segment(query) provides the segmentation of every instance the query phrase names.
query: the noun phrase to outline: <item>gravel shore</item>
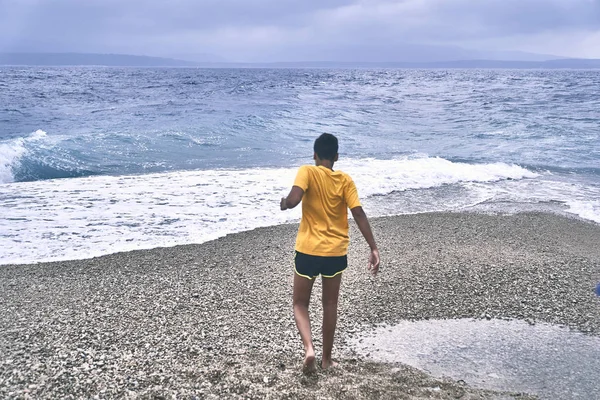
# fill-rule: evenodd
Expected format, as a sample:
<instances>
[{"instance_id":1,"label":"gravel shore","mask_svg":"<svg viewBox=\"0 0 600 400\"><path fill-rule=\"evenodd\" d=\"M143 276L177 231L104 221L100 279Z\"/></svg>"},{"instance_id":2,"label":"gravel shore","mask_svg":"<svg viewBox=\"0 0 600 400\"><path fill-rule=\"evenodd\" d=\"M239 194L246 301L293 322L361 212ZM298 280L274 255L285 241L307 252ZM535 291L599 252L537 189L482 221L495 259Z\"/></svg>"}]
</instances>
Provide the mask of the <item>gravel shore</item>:
<instances>
[{"instance_id":1,"label":"gravel shore","mask_svg":"<svg viewBox=\"0 0 600 400\"><path fill-rule=\"evenodd\" d=\"M353 225L348 271L343 276L335 354L340 362L339 368L305 377L299 372L303 353L291 311L293 248L297 224L256 229L201 244L114 254L86 260L25 265L0 265L0 398L184 398L241 398L444 399L531 398L525 394L499 393L472 388L459 381L435 379L407 366L374 363L352 354L346 340L372 326L409 319L480 318L518 319L565 325L584 333L600 336L600 299L592 293L600 277L600 226L551 214L529 213L506 216L463 213L436 213L371 219L382 257L382 271L375 280L366 273L367 245ZM311 308L316 348L320 349L320 284L316 285Z\"/></svg>"}]
</instances>

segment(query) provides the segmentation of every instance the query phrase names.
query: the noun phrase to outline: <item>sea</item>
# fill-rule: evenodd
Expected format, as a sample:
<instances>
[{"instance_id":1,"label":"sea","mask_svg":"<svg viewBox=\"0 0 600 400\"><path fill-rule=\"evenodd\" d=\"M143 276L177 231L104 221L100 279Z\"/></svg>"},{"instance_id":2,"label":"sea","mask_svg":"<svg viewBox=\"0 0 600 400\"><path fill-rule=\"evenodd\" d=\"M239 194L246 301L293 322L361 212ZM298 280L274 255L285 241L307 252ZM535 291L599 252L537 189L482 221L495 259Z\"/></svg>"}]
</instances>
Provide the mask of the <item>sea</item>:
<instances>
[{"instance_id":1,"label":"sea","mask_svg":"<svg viewBox=\"0 0 600 400\"><path fill-rule=\"evenodd\" d=\"M89 258L116 252L205 242L228 234L264 226L298 222L301 210L279 211L279 200L290 191L298 166L313 163L313 141L323 132L338 136L340 158L333 168L348 172L355 181L366 213L371 217L439 211L501 213L543 210L600 224L600 71L576 70L239 69L64 67L0 67L0 265Z\"/></svg>"}]
</instances>

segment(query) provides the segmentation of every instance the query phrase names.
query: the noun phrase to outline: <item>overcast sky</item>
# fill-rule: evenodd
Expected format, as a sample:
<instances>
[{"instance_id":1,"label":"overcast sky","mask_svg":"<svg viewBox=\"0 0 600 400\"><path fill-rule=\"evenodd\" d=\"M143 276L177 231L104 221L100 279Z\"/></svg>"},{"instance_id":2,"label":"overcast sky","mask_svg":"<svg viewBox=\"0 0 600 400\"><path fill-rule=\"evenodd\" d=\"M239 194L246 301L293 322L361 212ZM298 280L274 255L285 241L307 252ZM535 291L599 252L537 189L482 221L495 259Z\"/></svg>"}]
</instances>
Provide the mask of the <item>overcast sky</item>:
<instances>
[{"instance_id":1,"label":"overcast sky","mask_svg":"<svg viewBox=\"0 0 600 400\"><path fill-rule=\"evenodd\" d=\"M204 53L214 54L231 61L286 61L367 58L379 58L416 49L405 44L427 44L442 52L441 46L457 46L468 49L489 50L513 50L573 57L600 58L600 0L0 0L0 51L90 52L139 54L162 56L183 56Z\"/></svg>"}]
</instances>

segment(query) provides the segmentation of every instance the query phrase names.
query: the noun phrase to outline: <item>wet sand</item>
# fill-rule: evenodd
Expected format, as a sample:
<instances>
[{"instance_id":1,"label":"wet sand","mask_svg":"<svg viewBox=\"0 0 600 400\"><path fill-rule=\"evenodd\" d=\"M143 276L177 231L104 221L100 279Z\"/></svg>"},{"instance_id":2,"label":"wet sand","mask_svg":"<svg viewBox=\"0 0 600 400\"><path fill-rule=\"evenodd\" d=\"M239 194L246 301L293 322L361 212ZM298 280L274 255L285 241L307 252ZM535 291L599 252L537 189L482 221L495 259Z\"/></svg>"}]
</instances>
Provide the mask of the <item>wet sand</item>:
<instances>
[{"instance_id":1,"label":"wet sand","mask_svg":"<svg viewBox=\"0 0 600 400\"><path fill-rule=\"evenodd\" d=\"M401 364L376 363L353 353L348 340L371 327L407 320L472 318L491 319L514 319L563 325L589 335L600 336L600 299L592 292L600 277L600 226L549 214L531 213L503 216L462 213L438 213L381 218L371 220L383 260L381 275L375 279L366 274L367 246L353 226L348 270L343 277L335 354L341 366L308 377L301 374L302 351L291 310L293 247L297 225L286 225L264 228L229 236L203 244L114 254L93 259L30 265L0 266L0 398L272 398L442 398L529 398L525 395L480 390L451 379L440 380ZM320 284L316 284L311 307L317 359L320 347Z\"/></svg>"}]
</instances>

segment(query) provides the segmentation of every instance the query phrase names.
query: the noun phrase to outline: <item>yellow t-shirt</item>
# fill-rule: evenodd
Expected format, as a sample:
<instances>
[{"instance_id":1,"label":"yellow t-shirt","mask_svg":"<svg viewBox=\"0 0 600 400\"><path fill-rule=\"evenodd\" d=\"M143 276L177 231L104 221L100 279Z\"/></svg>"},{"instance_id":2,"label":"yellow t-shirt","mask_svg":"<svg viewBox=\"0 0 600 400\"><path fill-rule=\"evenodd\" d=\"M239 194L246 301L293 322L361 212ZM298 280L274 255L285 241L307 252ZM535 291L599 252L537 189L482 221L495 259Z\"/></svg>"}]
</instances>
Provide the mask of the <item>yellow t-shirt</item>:
<instances>
[{"instance_id":1,"label":"yellow t-shirt","mask_svg":"<svg viewBox=\"0 0 600 400\"><path fill-rule=\"evenodd\" d=\"M348 229L348 218L347 209L361 206L356 187L350 176L340 171L334 171L322 166L310 166L306 165L299 168L294 184L304 190L302 202L302 217L296 241L296 251L315 256L346 256L349 242Z\"/></svg>"}]
</instances>

